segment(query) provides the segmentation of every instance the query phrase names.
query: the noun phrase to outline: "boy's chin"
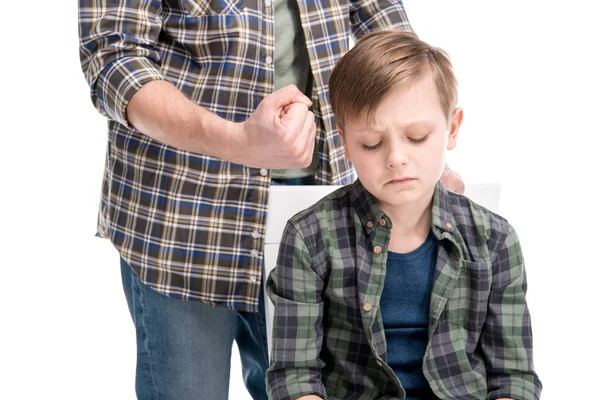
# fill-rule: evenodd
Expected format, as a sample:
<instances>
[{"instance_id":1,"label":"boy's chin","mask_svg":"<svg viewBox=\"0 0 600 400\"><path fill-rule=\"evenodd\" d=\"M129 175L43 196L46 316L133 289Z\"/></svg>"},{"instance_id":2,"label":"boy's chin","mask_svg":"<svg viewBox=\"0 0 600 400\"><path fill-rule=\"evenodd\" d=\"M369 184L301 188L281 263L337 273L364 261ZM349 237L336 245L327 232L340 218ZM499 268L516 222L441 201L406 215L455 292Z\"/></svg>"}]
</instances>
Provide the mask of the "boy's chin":
<instances>
[{"instance_id":1,"label":"boy's chin","mask_svg":"<svg viewBox=\"0 0 600 400\"><path fill-rule=\"evenodd\" d=\"M412 205L421 201L426 194L415 191L410 192L406 191L402 193L391 194L393 195L383 193L378 197L379 201L395 207L403 207Z\"/></svg>"},{"instance_id":2,"label":"boy's chin","mask_svg":"<svg viewBox=\"0 0 600 400\"><path fill-rule=\"evenodd\" d=\"M377 198L379 202L385 203L391 206L400 207L408 206L425 201L430 201L434 193L434 188L425 190L421 188L415 188L411 190L399 190L393 191L383 190L379 193L374 194L375 198Z\"/></svg>"}]
</instances>

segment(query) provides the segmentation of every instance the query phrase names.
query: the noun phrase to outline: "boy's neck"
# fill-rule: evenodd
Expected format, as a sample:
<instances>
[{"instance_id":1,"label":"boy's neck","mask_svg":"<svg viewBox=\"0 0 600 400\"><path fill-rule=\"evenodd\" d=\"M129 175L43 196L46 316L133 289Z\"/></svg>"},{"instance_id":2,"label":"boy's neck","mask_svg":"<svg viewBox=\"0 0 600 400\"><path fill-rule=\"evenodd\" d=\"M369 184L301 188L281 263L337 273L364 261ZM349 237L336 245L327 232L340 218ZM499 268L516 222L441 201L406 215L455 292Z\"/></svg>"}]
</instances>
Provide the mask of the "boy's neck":
<instances>
[{"instance_id":1,"label":"boy's neck","mask_svg":"<svg viewBox=\"0 0 600 400\"><path fill-rule=\"evenodd\" d=\"M433 194L430 198L426 198L408 205L399 207L388 207L381 205L382 209L391 220L393 225L388 250L393 252L402 253L407 253L416 249L424 243L431 229Z\"/></svg>"}]
</instances>

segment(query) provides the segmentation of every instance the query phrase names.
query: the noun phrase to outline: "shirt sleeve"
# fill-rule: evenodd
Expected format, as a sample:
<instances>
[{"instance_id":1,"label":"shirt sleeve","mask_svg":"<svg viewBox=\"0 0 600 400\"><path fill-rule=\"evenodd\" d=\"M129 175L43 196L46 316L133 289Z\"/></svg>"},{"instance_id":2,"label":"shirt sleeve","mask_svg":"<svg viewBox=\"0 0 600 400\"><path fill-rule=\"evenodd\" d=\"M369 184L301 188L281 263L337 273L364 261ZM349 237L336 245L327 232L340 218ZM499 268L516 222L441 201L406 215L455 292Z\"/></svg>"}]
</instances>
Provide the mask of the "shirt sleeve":
<instances>
[{"instance_id":1,"label":"shirt sleeve","mask_svg":"<svg viewBox=\"0 0 600 400\"><path fill-rule=\"evenodd\" d=\"M81 66L90 88L92 102L100 113L127 126L126 107L130 99L142 86L150 81L164 79L159 67L160 55L156 45L161 29L161 12L162 2L158 0L107 1L95 0L81 0L79 4L79 45Z\"/></svg>"},{"instance_id":2,"label":"shirt sleeve","mask_svg":"<svg viewBox=\"0 0 600 400\"><path fill-rule=\"evenodd\" d=\"M406 13L402 0L352 0L350 6L350 21L354 38L359 39L366 34L373 31L389 29L396 29L404 31L413 31Z\"/></svg>"},{"instance_id":3,"label":"shirt sleeve","mask_svg":"<svg viewBox=\"0 0 600 400\"><path fill-rule=\"evenodd\" d=\"M482 332L480 343L486 361L489 399L506 398L521 400L530 400L539 399L542 386L533 366L533 352L531 320L526 301L527 284L523 257L518 237L514 229L510 227L507 237L495 254L492 266L493 270L493 280L488 305L488 314Z\"/></svg>"},{"instance_id":4,"label":"shirt sleeve","mask_svg":"<svg viewBox=\"0 0 600 400\"><path fill-rule=\"evenodd\" d=\"M274 306L271 365L267 372L267 387L270 400L291 400L306 395L313 394L325 399L325 389L321 379L321 369L324 364L319 358L323 339L323 306L322 291L324 286L323 281L315 271L309 250L301 234L296 227L288 222L282 237L276 266L269 276L267 284L267 292Z\"/></svg>"}]
</instances>

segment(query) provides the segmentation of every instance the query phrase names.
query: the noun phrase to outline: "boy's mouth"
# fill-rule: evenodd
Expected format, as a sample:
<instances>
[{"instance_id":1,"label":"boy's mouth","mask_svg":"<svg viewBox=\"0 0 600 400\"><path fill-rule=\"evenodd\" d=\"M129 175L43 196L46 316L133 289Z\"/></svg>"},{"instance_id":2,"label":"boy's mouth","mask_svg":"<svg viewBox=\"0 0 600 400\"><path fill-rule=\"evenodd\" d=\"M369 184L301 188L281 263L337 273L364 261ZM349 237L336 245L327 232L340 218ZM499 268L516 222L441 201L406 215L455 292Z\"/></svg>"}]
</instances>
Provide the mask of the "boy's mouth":
<instances>
[{"instance_id":1,"label":"boy's mouth","mask_svg":"<svg viewBox=\"0 0 600 400\"><path fill-rule=\"evenodd\" d=\"M402 177L404 178L393 179L388 182L388 184L398 185L405 184L409 183L410 182L418 180L416 178L406 177Z\"/></svg>"}]
</instances>

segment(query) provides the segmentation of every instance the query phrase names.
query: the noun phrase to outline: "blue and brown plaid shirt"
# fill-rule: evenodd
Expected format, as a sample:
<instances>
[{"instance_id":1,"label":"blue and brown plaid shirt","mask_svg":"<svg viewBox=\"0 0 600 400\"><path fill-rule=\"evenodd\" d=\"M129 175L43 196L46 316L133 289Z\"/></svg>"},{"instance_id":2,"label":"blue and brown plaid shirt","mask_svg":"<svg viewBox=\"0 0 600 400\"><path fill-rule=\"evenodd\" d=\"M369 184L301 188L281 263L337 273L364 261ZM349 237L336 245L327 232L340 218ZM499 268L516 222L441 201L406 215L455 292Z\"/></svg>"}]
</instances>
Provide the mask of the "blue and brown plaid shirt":
<instances>
[{"instance_id":1,"label":"blue and brown plaid shirt","mask_svg":"<svg viewBox=\"0 0 600 400\"><path fill-rule=\"evenodd\" d=\"M386 272L387 249L393 224L359 182L336 191L313 206L290 219L283 234L277 263L268 280L267 289L274 306L272 361L267 377L269 395L272 400L294 399L307 394L315 394L325 399L404 399L404 392L394 372L386 363L386 343L383 323L379 306ZM423 361L423 372L433 391L441 399L494 399L503 397L524 400L538 400L542 386L533 368L531 322L526 300L526 276L518 236L506 220L462 196L448 191L438 182L433 199L431 228L439 243L430 304L428 343Z\"/></svg>"},{"instance_id":2,"label":"blue and brown plaid shirt","mask_svg":"<svg viewBox=\"0 0 600 400\"><path fill-rule=\"evenodd\" d=\"M154 140L129 127L125 112L129 100L142 85L153 80L168 79L189 98L206 109L230 121L245 121L267 95L273 92L274 11L271 3L263 0L79 0L80 59L95 107L109 119L109 135L98 222L98 235L109 238L143 281L165 295L248 311L256 311L261 284L267 200L270 179L268 171L230 163L210 156L181 151ZM328 96L328 80L335 63L348 49L351 32L357 39L369 31L391 28L411 30L401 0L297 0L313 77L312 101L317 127L316 149L319 160L318 184L344 184L352 181L352 168L345 159Z\"/></svg>"}]
</instances>

